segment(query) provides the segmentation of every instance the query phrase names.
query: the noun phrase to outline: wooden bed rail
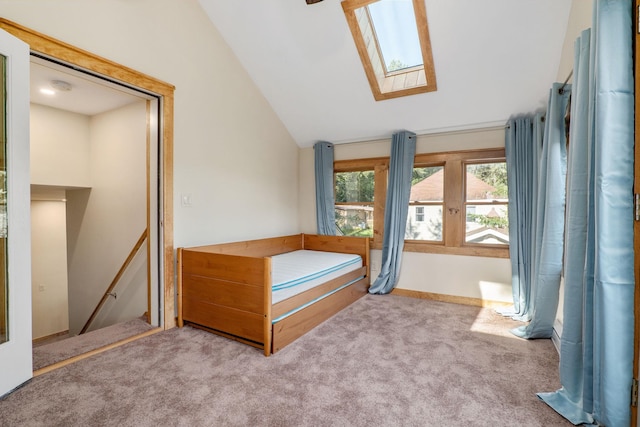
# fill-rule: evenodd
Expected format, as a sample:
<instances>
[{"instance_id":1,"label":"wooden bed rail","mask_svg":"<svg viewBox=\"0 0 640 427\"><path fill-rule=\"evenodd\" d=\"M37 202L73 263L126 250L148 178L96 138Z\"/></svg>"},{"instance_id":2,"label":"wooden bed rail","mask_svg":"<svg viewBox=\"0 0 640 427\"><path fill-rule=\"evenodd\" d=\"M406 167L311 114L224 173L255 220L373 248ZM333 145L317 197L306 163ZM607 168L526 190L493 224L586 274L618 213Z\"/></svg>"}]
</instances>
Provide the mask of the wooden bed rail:
<instances>
[{"instance_id":1,"label":"wooden bed rail","mask_svg":"<svg viewBox=\"0 0 640 427\"><path fill-rule=\"evenodd\" d=\"M186 248L195 251L252 257L267 257L283 253L301 249L303 248L303 234L296 234L287 236L268 238L239 242L224 243Z\"/></svg>"}]
</instances>

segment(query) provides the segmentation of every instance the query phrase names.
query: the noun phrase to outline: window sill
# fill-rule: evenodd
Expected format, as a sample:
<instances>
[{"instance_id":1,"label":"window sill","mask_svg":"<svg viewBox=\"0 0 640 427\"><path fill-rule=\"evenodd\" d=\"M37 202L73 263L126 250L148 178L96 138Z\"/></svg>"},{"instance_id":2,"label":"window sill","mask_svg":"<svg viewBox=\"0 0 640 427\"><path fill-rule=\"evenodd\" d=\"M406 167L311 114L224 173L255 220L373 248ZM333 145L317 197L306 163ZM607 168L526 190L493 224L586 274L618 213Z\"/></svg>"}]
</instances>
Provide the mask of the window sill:
<instances>
[{"instance_id":1,"label":"window sill","mask_svg":"<svg viewBox=\"0 0 640 427\"><path fill-rule=\"evenodd\" d=\"M453 255L473 256L497 258L509 259L509 247L469 246L453 247L435 244L409 242L405 242L404 249L405 252L427 253ZM372 249L382 250L382 244L374 242L371 246Z\"/></svg>"}]
</instances>

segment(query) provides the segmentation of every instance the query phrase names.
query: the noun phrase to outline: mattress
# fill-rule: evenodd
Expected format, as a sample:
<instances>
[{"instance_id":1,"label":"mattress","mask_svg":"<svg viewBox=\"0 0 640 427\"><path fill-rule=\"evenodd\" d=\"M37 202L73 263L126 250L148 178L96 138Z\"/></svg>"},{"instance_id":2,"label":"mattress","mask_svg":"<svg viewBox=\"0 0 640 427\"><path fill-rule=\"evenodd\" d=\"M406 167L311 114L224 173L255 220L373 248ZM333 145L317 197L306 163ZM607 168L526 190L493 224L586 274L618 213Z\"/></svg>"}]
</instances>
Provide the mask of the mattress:
<instances>
[{"instance_id":1,"label":"mattress","mask_svg":"<svg viewBox=\"0 0 640 427\"><path fill-rule=\"evenodd\" d=\"M271 257L272 271L272 305L347 273L361 268L363 264L360 255L307 250L299 250Z\"/></svg>"}]
</instances>

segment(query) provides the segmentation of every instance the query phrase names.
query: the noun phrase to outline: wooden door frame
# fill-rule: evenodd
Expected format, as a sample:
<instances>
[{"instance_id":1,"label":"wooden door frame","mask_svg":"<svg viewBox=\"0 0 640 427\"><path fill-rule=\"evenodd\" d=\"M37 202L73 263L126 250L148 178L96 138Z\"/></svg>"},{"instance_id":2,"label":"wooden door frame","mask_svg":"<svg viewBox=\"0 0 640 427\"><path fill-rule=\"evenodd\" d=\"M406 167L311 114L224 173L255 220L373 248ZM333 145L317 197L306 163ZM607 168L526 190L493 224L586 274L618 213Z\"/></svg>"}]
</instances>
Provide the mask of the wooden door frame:
<instances>
[{"instance_id":1,"label":"wooden door frame","mask_svg":"<svg viewBox=\"0 0 640 427\"><path fill-rule=\"evenodd\" d=\"M162 275L164 282L163 311L164 315L161 329L170 329L176 326L175 315L174 253L173 244L173 126L174 86L134 70L42 34L0 17L0 28L27 43L31 51L126 84L149 92L158 96L161 102L160 123L160 128L162 143L160 154L162 165L161 184L162 190L162 211L159 216L162 227L162 252L160 261L163 267Z\"/></svg>"}]
</instances>

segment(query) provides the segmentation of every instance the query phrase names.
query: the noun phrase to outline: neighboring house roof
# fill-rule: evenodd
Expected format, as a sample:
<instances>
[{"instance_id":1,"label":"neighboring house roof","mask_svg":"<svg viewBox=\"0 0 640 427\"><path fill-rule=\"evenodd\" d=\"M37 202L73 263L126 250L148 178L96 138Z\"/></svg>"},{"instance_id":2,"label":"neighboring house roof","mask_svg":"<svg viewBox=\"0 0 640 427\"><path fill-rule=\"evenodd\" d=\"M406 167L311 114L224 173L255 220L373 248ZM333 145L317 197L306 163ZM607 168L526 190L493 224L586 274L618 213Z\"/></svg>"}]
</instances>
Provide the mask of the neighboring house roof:
<instances>
[{"instance_id":1,"label":"neighboring house roof","mask_svg":"<svg viewBox=\"0 0 640 427\"><path fill-rule=\"evenodd\" d=\"M491 208L491 209L486 215L487 217L492 218L499 218L502 216L494 209L496 208Z\"/></svg>"},{"instance_id":2,"label":"neighboring house roof","mask_svg":"<svg viewBox=\"0 0 640 427\"><path fill-rule=\"evenodd\" d=\"M466 242L473 243L492 243L496 243L509 244L509 236L497 229L493 229L485 226L470 230L466 234Z\"/></svg>"},{"instance_id":3,"label":"neighboring house roof","mask_svg":"<svg viewBox=\"0 0 640 427\"><path fill-rule=\"evenodd\" d=\"M412 186L410 196L410 200L417 201L443 201L443 192L444 170L442 169ZM466 179L467 185L468 199L486 199L486 195L495 192L496 188L481 180L471 173L467 173Z\"/></svg>"}]
</instances>

